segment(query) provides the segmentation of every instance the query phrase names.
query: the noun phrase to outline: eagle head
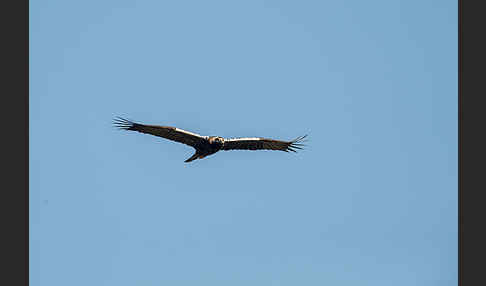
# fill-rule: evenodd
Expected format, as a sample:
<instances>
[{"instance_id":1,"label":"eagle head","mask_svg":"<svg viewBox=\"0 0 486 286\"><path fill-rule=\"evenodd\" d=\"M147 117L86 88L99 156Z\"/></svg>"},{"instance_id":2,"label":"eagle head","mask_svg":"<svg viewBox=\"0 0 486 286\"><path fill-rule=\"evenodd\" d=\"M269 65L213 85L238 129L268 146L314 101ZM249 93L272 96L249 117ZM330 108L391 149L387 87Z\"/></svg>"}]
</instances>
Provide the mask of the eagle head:
<instances>
[{"instance_id":1,"label":"eagle head","mask_svg":"<svg viewBox=\"0 0 486 286\"><path fill-rule=\"evenodd\" d=\"M220 145L220 146L224 145L224 138L217 136L212 136L208 138L210 145Z\"/></svg>"}]
</instances>

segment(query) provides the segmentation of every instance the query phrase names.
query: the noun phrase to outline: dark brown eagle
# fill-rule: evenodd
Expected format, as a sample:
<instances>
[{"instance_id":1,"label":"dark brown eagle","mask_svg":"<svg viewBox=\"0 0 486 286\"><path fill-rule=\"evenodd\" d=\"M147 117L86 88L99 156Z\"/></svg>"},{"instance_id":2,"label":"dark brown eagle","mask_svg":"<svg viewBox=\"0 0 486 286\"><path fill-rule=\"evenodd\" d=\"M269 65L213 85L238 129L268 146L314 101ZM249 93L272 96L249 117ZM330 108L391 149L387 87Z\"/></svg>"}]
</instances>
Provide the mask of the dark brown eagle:
<instances>
[{"instance_id":1,"label":"dark brown eagle","mask_svg":"<svg viewBox=\"0 0 486 286\"><path fill-rule=\"evenodd\" d=\"M284 141L262 138L237 138L227 139L216 136L203 136L173 127L165 126L146 125L133 122L120 117L114 119L114 125L120 129L136 131L161 137L191 146L196 150L194 154L184 162L190 162L196 159L200 159L213 154L221 150L278 150L287 152L289 151L296 152L296 149L302 149L304 140L307 135L299 137L291 141Z\"/></svg>"}]
</instances>

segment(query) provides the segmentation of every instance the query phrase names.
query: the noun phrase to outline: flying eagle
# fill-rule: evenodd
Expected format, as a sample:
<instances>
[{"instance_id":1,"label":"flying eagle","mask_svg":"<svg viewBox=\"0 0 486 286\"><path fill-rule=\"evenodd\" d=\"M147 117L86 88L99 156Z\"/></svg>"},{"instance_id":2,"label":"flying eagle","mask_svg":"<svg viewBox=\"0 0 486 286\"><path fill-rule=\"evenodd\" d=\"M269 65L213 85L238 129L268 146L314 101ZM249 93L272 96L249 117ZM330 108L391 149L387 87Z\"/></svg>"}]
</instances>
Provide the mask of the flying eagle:
<instances>
[{"instance_id":1,"label":"flying eagle","mask_svg":"<svg viewBox=\"0 0 486 286\"><path fill-rule=\"evenodd\" d=\"M195 154L183 162L190 162L196 159L200 159L213 154L221 150L278 150L287 152L291 151L296 153L296 149L302 149L304 140L307 135L299 137L291 141L284 141L262 138L237 138L227 139L217 136L203 136L174 127L149 125L141 124L130 121L120 117L114 118L114 125L120 129L127 130L136 131L157 136L191 146L196 149Z\"/></svg>"}]
</instances>

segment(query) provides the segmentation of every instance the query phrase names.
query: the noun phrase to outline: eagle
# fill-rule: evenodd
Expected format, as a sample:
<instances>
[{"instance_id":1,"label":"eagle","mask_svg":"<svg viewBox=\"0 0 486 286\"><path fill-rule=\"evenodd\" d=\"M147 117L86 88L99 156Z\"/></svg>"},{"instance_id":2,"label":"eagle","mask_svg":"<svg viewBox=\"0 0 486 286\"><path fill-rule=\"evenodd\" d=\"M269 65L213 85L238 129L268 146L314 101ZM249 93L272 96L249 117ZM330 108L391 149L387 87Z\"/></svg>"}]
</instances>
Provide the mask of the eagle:
<instances>
[{"instance_id":1,"label":"eagle","mask_svg":"<svg viewBox=\"0 0 486 286\"><path fill-rule=\"evenodd\" d=\"M294 152L298 149L302 149L304 140L308 135L301 136L291 141L285 141L263 138L232 138L228 139L217 136L203 136L177 128L168 126L147 125L133 122L129 120L119 117L115 117L114 122L114 126L122 130L136 131L141 133L150 134L177 142L185 144L194 148L195 152L191 157L184 161L187 163L197 159L201 159L205 157L216 153L221 150L276 150L288 152L290 151Z\"/></svg>"}]
</instances>

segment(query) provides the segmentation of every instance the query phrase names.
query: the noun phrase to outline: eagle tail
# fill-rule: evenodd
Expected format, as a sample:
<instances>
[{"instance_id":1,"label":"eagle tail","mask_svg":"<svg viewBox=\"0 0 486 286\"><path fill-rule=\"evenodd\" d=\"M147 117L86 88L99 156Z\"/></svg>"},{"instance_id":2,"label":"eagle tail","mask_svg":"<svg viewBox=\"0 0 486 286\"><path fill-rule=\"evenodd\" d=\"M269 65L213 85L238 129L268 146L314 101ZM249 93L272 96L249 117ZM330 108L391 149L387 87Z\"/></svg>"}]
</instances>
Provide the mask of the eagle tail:
<instances>
[{"instance_id":1,"label":"eagle tail","mask_svg":"<svg viewBox=\"0 0 486 286\"><path fill-rule=\"evenodd\" d=\"M192 161L196 159L201 155L196 151L191 157L184 161L185 162L187 163Z\"/></svg>"}]
</instances>

